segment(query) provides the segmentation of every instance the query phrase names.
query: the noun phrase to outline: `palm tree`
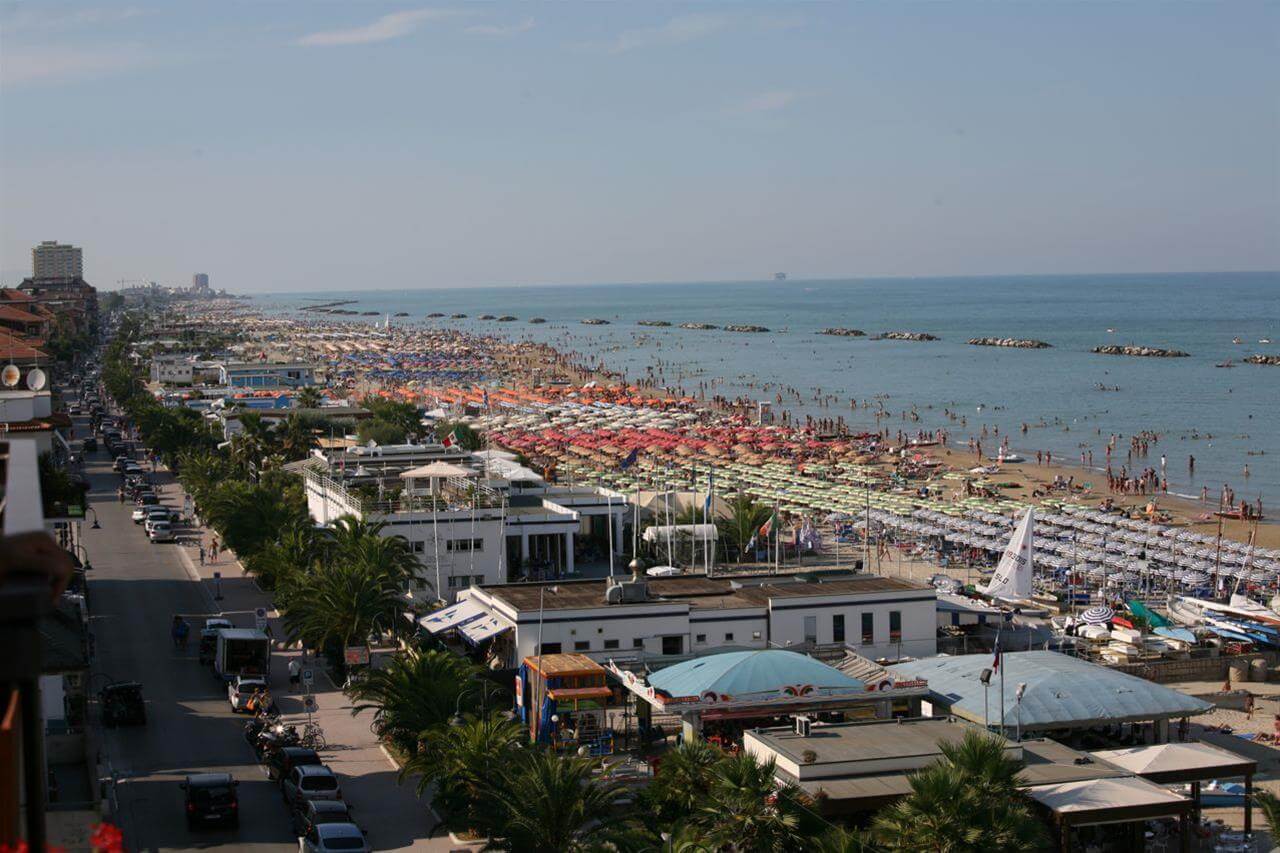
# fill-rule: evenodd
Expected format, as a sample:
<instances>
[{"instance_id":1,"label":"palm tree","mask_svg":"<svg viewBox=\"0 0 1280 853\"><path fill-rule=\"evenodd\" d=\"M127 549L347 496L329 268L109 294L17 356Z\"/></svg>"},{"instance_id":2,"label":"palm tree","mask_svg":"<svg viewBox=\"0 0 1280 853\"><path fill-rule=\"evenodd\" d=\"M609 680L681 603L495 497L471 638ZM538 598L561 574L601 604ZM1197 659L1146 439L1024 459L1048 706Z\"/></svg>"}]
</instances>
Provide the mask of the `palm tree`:
<instances>
[{"instance_id":1,"label":"palm tree","mask_svg":"<svg viewBox=\"0 0 1280 853\"><path fill-rule=\"evenodd\" d=\"M506 720L501 714L493 713L486 717L470 716L462 726L424 732L423 746L402 768L399 779L418 774L417 791L420 797L434 781L437 787L432 806L445 812L445 820L451 829L487 835L494 831L489 800L502 781L502 770L514 763L528 743L527 733L520 724Z\"/></svg>"},{"instance_id":2,"label":"palm tree","mask_svg":"<svg viewBox=\"0 0 1280 853\"><path fill-rule=\"evenodd\" d=\"M665 755L653 783L645 791L643 796L663 825L671 825L687 819L696 814L706 800L714 781L717 769L726 757L723 751L701 739L686 741Z\"/></svg>"},{"instance_id":3,"label":"palm tree","mask_svg":"<svg viewBox=\"0 0 1280 853\"><path fill-rule=\"evenodd\" d=\"M1255 803L1260 809L1273 844L1280 843L1280 797L1270 791L1263 789L1256 789L1253 794Z\"/></svg>"},{"instance_id":4,"label":"palm tree","mask_svg":"<svg viewBox=\"0 0 1280 853\"><path fill-rule=\"evenodd\" d=\"M287 584L285 622L290 641L302 640L315 648L334 649L364 643L379 625L392 626L402 603L402 587L379 565L360 561L326 560L316 564L315 569L299 582Z\"/></svg>"},{"instance_id":5,"label":"palm tree","mask_svg":"<svg viewBox=\"0 0 1280 853\"><path fill-rule=\"evenodd\" d=\"M447 721L459 706L460 697L462 711L472 711L478 703L473 679L481 670L466 659L448 652L435 650L421 651L411 650L392 658L390 665L370 671L364 679L352 685L349 692L354 702L352 714L374 711L374 729L389 740L403 753L411 756L418 754L423 734L437 729Z\"/></svg>"},{"instance_id":6,"label":"palm tree","mask_svg":"<svg viewBox=\"0 0 1280 853\"><path fill-rule=\"evenodd\" d=\"M346 515L336 520L330 528L333 558L338 560L361 561L371 565L381 566L391 581L406 591L414 583L424 583L421 564L413 552L408 540L401 536L382 536L387 525L383 522L368 522L352 515Z\"/></svg>"},{"instance_id":7,"label":"palm tree","mask_svg":"<svg viewBox=\"0 0 1280 853\"><path fill-rule=\"evenodd\" d=\"M206 497L202 511L206 519L222 534L224 542L241 557L249 557L278 537L281 531L306 525L306 507L283 499L278 490L254 485L240 480L231 480L218 485Z\"/></svg>"},{"instance_id":8,"label":"palm tree","mask_svg":"<svg viewBox=\"0 0 1280 853\"><path fill-rule=\"evenodd\" d=\"M737 546L739 561L745 557L749 543L770 516L771 511L769 507L760 504L744 493L738 493L730 503L728 517L717 521L722 536L726 541Z\"/></svg>"},{"instance_id":9,"label":"palm tree","mask_svg":"<svg viewBox=\"0 0 1280 853\"><path fill-rule=\"evenodd\" d=\"M316 564L326 553L326 542L317 535L313 527L303 525L283 531L277 541L268 544L246 561L246 566L264 588L278 590L277 599L281 609L287 609L289 588L305 582L305 576L313 571Z\"/></svg>"},{"instance_id":10,"label":"palm tree","mask_svg":"<svg viewBox=\"0 0 1280 853\"><path fill-rule=\"evenodd\" d=\"M593 775L598 765L595 759L574 756L564 757L539 749L529 749L503 773L503 782L489 798L496 810L493 845L499 849L526 851L533 853L563 853L602 848L612 837L632 834L616 811L617 803L626 791L620 783L600 780Z\"/></svg>"},{"instance_id":11,"label":"palm tree","mask_svg":"<svg viewBox=\"0 0 1280 853\"><path fill-rule=\"evenodd\" d=\"M281 450L286 460L293 461L306 458L314 447L318 444L313 425L310 420L295 413L287 416L278 429Z\"/></svg>"},{"instance_id":12,"label":"palm tree","mask_svg":"<svg viewBox=\"0 0 1280 853\"><path fill-rule=\"evenodd\" d=\"M259 412L246 411L240 414L241 431L231 438L231 456L238 464L256 478L263 464L264 459L273 453L277 446L277 438Z\"/></svg>"},{"instance_id":13,"label":"palm tree","mask_svg":"<svg viewBox=\"0 0 1280 853\"><path fill-rule=\"evenodd\" d=\"M971 731L960 744L945 745L941 760L908 778L912 793L878 814L871 828L871 836L884 850L965 853L997 849L1014 853L1044 849L1049 844L1044 827L1033 812L1017 778L1018 764L1005 757L1003 741Z\"/></svg>"},{"instance_id":14,"label":"palm tree","mask_svg":"<svg viewBox=\"0 0 1280 853\"><path fill-rule=\"evenodd\" d=\"M706 831L708 839L723 850L760 852L787 849L804 836L806 828L812 829L817 819L807 810L803 793L794 783L778 783L774 777L777 762L773 760L763 763L747 752L724 759L717 767L715 779L695 821Z\"/></svg>"},{"instance_id":15,"label":"palm tree","mask_svg":"<svg viewBox=\"0 0 1280 853\"><path fill-rule=\"evenodd\" d=\"M320 390L315 386L308 385L300 389L294 397L295 407L303 409L312 409L320 406L322 397Z\"/></svg>"}]
</instances>

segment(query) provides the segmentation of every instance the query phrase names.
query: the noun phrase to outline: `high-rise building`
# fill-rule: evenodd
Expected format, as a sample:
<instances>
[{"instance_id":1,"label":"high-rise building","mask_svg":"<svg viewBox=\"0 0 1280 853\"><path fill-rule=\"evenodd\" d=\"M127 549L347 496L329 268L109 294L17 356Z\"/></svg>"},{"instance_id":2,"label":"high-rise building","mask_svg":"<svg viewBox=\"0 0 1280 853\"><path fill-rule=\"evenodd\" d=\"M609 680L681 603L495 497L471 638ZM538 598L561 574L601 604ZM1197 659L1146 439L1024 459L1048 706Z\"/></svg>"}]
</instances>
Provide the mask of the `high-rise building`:
<instances>
[{"instance_id":1,"label":"high-rise building","mask_svg":"<svg viewBox=\"0 0 1280 853\"><path fill-rule=\"evenodd\" d=\"M207 292L209 289L209 278L208 274L202 273L195 273L192 278L192 290L198 292Z\"/></svg>"},{"instance_id":2,"label":"high-rise building","mask_svg":"<svg viewBox=\"0 0 1280 853\"><path fill-rule=\"evenodd\" d=\"M64 279L69 280L83 277L82 249L68 244L60 244L55 241L43 241L33 249L33 279Z\"/></svg>"}]
</instances>

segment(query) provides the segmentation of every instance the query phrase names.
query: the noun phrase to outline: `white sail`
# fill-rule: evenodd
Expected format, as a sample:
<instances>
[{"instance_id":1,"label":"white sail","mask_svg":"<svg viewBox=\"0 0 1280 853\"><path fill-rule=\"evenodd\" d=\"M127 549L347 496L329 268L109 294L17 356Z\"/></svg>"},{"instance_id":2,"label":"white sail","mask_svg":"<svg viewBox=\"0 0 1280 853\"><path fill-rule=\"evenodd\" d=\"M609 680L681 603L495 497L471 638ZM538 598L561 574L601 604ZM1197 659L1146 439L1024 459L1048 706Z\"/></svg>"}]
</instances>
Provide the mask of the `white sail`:
<instances>
[{"instance_id":1,"label":"white sail","mask_svg":"<svg viewBox=\"0 0 1280 853\"><path fill-rule=\"evenodd\" d=\"M984 591L989 596L1006 599L1019 600L1029 599L1032 593L1034 511L1028 508L1003 554L991 581Z\"/></svg>"}]
</instances>

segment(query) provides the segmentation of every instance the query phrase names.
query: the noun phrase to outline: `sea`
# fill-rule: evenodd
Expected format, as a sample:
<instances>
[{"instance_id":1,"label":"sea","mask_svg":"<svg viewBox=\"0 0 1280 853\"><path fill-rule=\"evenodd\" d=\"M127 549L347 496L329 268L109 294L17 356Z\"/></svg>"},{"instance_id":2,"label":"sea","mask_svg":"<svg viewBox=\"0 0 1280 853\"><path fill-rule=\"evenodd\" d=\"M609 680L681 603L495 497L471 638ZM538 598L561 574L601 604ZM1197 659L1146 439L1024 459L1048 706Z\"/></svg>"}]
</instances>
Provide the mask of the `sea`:
<instances>
[{"instance_id":1,"label":"sea","mask_svg":"<svg viewBox=\"0 0 1280 853\"><path fill-rule=\"evenodd\" d=\"M1265 509L1280 502L1280 367L1240 363L1252 353L1280 354L1280 272L907 278L495 287L270 294L254 298L260 309L289 312L322 301L356 299L347 309L379 312L377 317L298 316L368 323L404 311L392 324L444 325L478 333L549 343L636 378L653 378L696 394L703 382L711 393L773 402L780 391L792 416L842 417L854 428L908 431L948 429L954 447L987 430L983 450L993 454L1003 436L1024 457L1051 451L1055 462L1078 464L1092 450L1095 469L1105 466L1104 446L1117 435L1112 465L1159 469L1163 453L1170 492L1199 497L1204 486L1214 502L1225 483L1249 502L1261 497ZM1092 347L1111 344L1185 350L1186 359L1094 355ZM976 337L1037 339L1052 344L1049 349L1009 349L968 345ZM767 326L765 333L681 329L685 322ZM1128 458L1129 437L1145 431L1159 435L1146 457ZM932 342L871 340L871 335L898 330L935 334ZM818 334L829 326L864 330L868 337L837 337ZM466 320L425 319L430 312L469 314ZM518 317L507 324L476 319L485 313ZM669 320L671 327L638 326L637 320ZM609 325L583 325L587 318L608 320ZM880 405L889 415L875 418Z\"/></svg>"}]
</instances>

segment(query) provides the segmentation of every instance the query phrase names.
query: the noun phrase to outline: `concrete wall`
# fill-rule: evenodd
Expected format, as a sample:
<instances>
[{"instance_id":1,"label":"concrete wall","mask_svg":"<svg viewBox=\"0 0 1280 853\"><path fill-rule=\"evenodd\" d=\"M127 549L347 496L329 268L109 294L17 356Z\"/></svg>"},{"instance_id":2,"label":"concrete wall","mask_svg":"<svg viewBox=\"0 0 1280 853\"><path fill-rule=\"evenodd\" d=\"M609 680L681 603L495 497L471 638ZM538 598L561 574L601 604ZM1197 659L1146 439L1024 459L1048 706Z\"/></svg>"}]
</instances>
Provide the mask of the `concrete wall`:
<instances>
[{"instance_id":1,"label":"concrete wall","mask_svg":"<svg viewBox=\"0 0 1280 853\"><path fill-rule=\"evenodd\" d=\"M1245 655L1196 658L1185 660L1174 660L1140 664L1129 664L1113 666L1117 670L1158 683L1166 683L1184 681L1222 681L1226 679L1229 667L1233 664L1242 664L1247 670L1249 661L1260 658L1267 660L1269 668L1276 665L1278 652L1259 652Z\"/></svg>"},{"instance_id":2,"label":"concrete wall","mask_svg":"<svg viewBox=\"0 0 1280 853\"><path fill-rule=\"evenodd\" d=\"M778 646L802 644L805 640L805 616L816 617L817 643L821 645L836 643L833 616L844 615L844 643L858 648L858 652L873 659L883 657L898 658L900 648L903 655L915 657L936 655L936 602L935 598L866 603L892 597L888 595L865 596L862 602L856 597L814 600L812 607L799 607L804 601L791 598L773 599L770 617L770 639ZM902 613L901 643L890 641L890 614L891 610ZM861 626L863 613L873 614L873 643L866 645L862 643Z\"/></svg>"}]
</instances>

